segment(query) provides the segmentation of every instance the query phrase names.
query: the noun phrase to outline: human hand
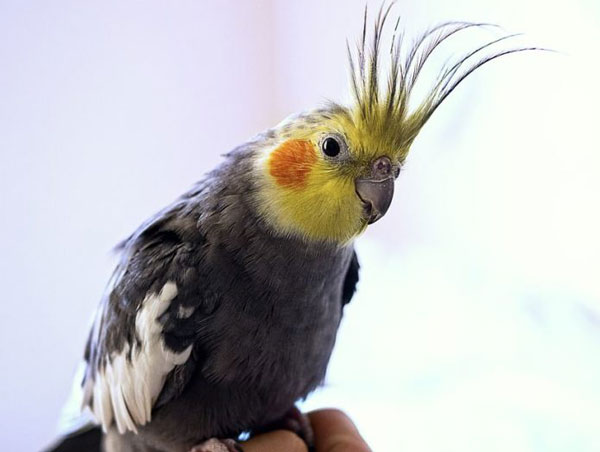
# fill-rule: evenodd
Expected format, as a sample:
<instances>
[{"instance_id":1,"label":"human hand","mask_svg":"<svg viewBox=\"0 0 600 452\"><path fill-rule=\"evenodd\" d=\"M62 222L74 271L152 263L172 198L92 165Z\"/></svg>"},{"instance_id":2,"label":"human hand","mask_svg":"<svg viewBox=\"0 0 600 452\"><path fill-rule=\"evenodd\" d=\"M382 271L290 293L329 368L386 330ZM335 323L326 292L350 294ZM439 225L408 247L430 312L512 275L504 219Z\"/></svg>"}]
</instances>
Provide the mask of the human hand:
<instances>
[{"instance_id":1,"label":"human hand","mask_svg":"<svg viewBox=\"0 0 600 452\"><path fill-rule=\"evenodd\" d=\"M333 409L326 409L312 412L308 414L314 433L315 452L370 452L371 450L364 441L351 420L343 412ZM278 430L259 435L242 444L245 452L307 452L306 444L293 431Z\"/></svg>"}]
</instances>

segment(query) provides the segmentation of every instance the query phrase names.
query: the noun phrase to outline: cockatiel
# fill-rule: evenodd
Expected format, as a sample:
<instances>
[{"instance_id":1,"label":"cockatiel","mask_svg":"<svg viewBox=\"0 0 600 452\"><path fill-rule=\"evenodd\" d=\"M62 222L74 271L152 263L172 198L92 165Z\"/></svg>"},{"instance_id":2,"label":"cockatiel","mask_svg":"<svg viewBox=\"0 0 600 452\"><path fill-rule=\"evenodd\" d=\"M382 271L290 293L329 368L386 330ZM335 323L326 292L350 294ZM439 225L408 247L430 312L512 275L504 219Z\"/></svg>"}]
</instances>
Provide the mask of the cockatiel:
<instances>
[{"instance_id":1,"label":"cockatiel","mask_svg":"<svg viewBox=\"0 0 600 452\"><path fill-rule=\"evenodd\" d=\"M410 96L425 62L438 45L456 33L485 24L446 22L423 33L405 53L401 48L402 38L396 23L389 53L382 51L382 34L391 7L380 9L368 46L366 23L356 53L349 49L353 103L350 107L334 103L289 118L230 152L220 165L175 202L151 218L118 247L122 256L98 309L85 350L85 368L82 385L83 402L103 428L105 451L211 452L241 450L235 439L243 432L258 432L279 426L295 428L308 444L312 441L310 428L293 405L322 383L345 305L352 299L359 276L359 264L353 245L355 238L386 213L392 200L395 183L415 137L439 105L473 71L500 56L533 48L513 48L479 56L492 45L510 36L490 41L443 68L429 95L417 108L409 109ZM389 58L389 75L381 74L380 58Z\"/></svg>"}]
</instances>

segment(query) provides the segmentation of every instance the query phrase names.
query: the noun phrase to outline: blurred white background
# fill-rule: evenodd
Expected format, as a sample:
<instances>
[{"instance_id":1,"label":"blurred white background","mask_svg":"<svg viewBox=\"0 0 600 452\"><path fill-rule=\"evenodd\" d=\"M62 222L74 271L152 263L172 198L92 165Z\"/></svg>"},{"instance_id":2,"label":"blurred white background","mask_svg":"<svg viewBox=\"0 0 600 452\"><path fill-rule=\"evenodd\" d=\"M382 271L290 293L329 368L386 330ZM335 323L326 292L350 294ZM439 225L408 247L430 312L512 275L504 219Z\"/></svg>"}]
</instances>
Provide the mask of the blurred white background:
<instances>
[{"instance_id":1,"label":"blurred white background","mask_svg":"<svg viewBox=\"0 0 600 452\"><path fill-rule=\"evenodd\" d=\"M334 404L350 412L375 451L600 451L600 248L598 106L600 4L596 1L402 1L396 6L410 34L449 19L493 22L526 34L525 42L558 49L558 54L521 54L492 63L460 87L434 116L414 144L390 212L357 242L363 267L358 295L347 310L326 387L307 400L307 408ZM159 2L0 1L0 280L3 296L0 330L1 374L0 434L3 451L37 451L53 438L57 418L81 354L90 318L112 268L111 247L219 162L219 155L293 112L314 106L324 99L347 99L345 38L356 39L360 33L363 1ZM459 40L442 48L442 58L471 47Z\"/></svg>"}]
</instances>

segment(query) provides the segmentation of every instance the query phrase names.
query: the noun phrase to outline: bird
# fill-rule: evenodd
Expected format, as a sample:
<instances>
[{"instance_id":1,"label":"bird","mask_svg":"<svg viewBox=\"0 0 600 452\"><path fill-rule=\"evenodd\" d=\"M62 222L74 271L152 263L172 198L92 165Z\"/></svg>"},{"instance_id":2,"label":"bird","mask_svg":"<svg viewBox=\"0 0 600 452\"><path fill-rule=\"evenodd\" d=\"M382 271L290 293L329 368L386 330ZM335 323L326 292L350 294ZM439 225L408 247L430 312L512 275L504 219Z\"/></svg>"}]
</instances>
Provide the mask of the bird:
<instances>
[{"instance_id":1,"label":"bird","mask_svg":"<svg viewBox=\"0 0 600 452\"><path fill-rule=\"evenodd\" d=\"M438 107L473 71L502 56L539 48L517 47L492 51L493 46L515 35L491 39L443 66L428 94L412 109L411 95L427 60L442 43L465 30L491 26L483 23L450 21L428 28L406 49L398 21L389 29L391 4L380 7L371 32L367 32L368 14L365 7L362 32L355 48L347 44L352 100L349 105L331 102L291 116L224 155L223 161L183 195L149 219L117 246L120 258L98 306L84 352L80 378L75 386L85 413L52 450L60 452L79 449L107 451L227 452L241 451L240 433L255 434L277 428L290 428L312 447L311 426L295 405L322 384L345 307L351 301L358 285L360 265L353 243L370 225L380 220L390 208L396 183L415 138ZM384 48L382 36L387 29L392 30L391 46ZM389 62L386 73L381 69L383 57Z\"/></svg>"}]
</instances>

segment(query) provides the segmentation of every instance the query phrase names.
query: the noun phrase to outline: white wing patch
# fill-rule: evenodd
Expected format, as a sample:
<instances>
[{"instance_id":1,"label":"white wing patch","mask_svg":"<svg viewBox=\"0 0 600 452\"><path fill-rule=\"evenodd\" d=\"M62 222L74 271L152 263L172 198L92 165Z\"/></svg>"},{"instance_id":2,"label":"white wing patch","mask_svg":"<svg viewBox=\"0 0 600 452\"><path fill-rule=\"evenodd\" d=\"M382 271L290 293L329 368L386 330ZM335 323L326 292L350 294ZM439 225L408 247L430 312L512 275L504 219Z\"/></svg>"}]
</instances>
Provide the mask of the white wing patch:
<instances>
[{"instance_id":1,"label":"white wing patch","mask_svg":"<svg viewBox=\"0 0 600 452\"><path fill-rule=\"evenodd\" d=\"M157 319L168 308L170 303L177 296L177 285L172 282L167 282L159 293L148 293L144 299L135 319L135 329L141 345L134 343L129 360L130 345L126 344L120 352L111 354L106 366L97 373L95 381L89 382L93 387L84 387L84 392L93 391L93 412L105 431L114 419L120 434L130 430L137 433L137 425L143 425L150 421L152 407L161 391L167 375L176 366L185 363L190 355L192 346L179 353L174 353L166 348L161 336L162 328Z\"/></svg>"}]
</instances>

